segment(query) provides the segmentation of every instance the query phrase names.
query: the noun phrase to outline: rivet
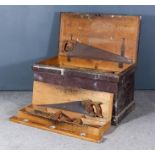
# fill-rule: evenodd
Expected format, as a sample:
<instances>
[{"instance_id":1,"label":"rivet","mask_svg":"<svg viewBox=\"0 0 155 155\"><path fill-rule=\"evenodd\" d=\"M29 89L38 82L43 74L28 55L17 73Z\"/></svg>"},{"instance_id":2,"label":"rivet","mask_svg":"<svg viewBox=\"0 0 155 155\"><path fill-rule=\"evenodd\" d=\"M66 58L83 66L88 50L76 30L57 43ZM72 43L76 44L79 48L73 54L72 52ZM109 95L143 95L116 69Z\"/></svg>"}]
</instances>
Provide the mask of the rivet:
<instances>
[{"instance_id":1,"label":"rivet","mask_svg":"<svg viewBox=\"0 0 155 155\"><path fill-rule=\"evenodd\" d=\"M24 122L29 122L29 119L25 119L27 118L23 119Z\"/></svg>"},{"instance_id":2,"label":"rivet","mask_svg":"<svg viewBox=\"0 0 155 155\"><path fill-rule=\"evenodd\" d=\"M62 77L64 74L64 69L59 70L62 71L60 73Z\"/></svg>"},{"instance_id":3,"label":"rivet","mask_svg":"<svg viewBox=\"0 0 155 155\"><path fill-rule=\"evenodd\" d=\"M86 133L82 132L81 131L80 136L86 136Z\"/></svg>"},{"instance_id":4,"label":"rivet","mask_svg":"<svg viewBox=\"0 0 155 155\"><path fill-rule=\"evenodd\" d=\"M54 125L49 126L50 129L55 129L57 127Z\"/></svg>"},{"instance_id":5,"label":"rivet","mask_svg":"<svg viewBox=\"0 0 155 155\"><path fill-rule=\"evenodd\" d=\"M41 81L43 80L42 76L38 75L38 80Z\"/></svg>"},{"instance_id":6,"label":"rivet","mask_svg":"<svg viewBox=\"0 0 155 155\"><path fill-rule=\"evenodd\" d=\"M98 86L97 85L97 82L94 82L94 87Z\"/></svg>"}]
</instances>

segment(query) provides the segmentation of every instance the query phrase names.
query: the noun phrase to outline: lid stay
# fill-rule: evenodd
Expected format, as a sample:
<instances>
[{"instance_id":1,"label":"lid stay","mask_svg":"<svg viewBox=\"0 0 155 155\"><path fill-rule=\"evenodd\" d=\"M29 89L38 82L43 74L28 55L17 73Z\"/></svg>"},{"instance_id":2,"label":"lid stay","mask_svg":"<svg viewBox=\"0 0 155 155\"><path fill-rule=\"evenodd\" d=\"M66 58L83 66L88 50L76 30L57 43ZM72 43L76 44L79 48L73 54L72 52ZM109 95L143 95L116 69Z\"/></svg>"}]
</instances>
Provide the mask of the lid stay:
<instances>
[{"instance_id":1,"label":"lid stay","mask_svg":"<svg viewBox=\"0 0 155 155\"><path fill-rule=\"evenodd\" d=\"M120 52L120 54L123 58L125 54L125 38L122 38L122 42ZM119 63L119 68L123 68L123 63Z\"/></svg>"}]
</instances>

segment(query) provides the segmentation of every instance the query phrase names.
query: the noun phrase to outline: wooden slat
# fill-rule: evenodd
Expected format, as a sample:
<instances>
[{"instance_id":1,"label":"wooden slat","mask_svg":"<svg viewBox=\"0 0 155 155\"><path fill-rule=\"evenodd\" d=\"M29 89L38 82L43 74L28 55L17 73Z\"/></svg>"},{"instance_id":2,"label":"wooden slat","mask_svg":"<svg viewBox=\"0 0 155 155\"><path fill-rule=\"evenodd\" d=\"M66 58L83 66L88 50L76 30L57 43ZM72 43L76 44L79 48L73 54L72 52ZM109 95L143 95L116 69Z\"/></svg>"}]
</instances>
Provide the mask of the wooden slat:
<instances>
[{"instance_id":1,"label":"wooden slat","mask_svg":"<svg viewBox=\"0 0 155 155\"><path fill-rule=\"evenodd\" d=\"M88 69L92 69L104 72L111 72L116 73L116 74L125 70L129 67L133 65L131 64L124 64L122 68L119 68L118 63L114 62L99 60L85 59L75 58L71 58L71 61L68 61L67 57L62 55L59 55L59 57L56 57L43 60L37 63L41 65L46 65L50 67L50 66L54 67L67 68L82 69L83 68Z\"/></svg>"},{"instance_id":2,"label":"wooden slat","mask_svg":"<svg viewBox=\"0 0 155 155\"><path fill-rule=\"evenodd\" d=\"M118 63L108 61L88 59L75 58L71 58L71 59L69 62L66 56L64 56L60 55L59 58L59 62L61 67L70 68L82 68L93 69L105 72L115 72L113 73L121 72L126 69L130 66L133 64L124 64L122 68L119 68Z\"/></svg>"}]
</instances>

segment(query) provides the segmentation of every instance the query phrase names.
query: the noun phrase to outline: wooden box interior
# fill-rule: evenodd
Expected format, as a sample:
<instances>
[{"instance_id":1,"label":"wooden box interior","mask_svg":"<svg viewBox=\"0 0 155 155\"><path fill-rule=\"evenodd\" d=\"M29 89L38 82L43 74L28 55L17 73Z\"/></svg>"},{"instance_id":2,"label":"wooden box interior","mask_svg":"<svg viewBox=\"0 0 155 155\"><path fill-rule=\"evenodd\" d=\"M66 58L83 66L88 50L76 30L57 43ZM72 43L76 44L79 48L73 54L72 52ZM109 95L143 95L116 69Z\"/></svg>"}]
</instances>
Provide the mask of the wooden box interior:
<instances>
[{"instance_id":1,"label":"wooden box interior","mask_svg":"<svg viewBox=\"0 0 155 155\"><path fill-rule=\"evenodd\" d=\"M137 58L137 53L139 33L140 17L138 16L113 15L95 14L87 14L65 13L61 13L61 24L60 28L59 49L59 53L57 57L44 60L38 63L39 64L51 66L71 68L83 68L99 70L106 72L114 72L118 73L123 71L132 65L135 65ZM130 64L123 64L122 68L119 67L117 62L113 62L100 60L91 59L73 58L69 61L68 61L64 47L67 41L73 40L101 49L109 51L116 54L120 55L120 50L123 37L125 40L125 52L124 56L133 62Z\"/></svg>"}]
</instances>

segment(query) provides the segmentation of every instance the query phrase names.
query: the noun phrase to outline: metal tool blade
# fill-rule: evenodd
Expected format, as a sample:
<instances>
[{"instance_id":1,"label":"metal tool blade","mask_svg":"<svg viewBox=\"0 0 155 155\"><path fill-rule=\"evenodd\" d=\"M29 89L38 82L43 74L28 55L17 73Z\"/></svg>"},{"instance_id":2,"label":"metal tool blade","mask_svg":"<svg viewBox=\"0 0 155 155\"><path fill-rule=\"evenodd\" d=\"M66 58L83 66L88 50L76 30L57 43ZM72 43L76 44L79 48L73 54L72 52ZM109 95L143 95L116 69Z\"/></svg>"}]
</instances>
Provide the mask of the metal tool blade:
<instances>
[{"instance_id":1,"label":"metal tool blade","mask_svg":"<svg viewBox=\"0 0 155 155\"><path fill-rule=\"evenodd\" d=\"M43 107L54 108L64 110L73 111L71 112L76 112L88 115L92 115L86 111L85 110L85 109L81 101L74 101L76 102L71 102L63 103L55 104L41 105L39 105Z\"/></svg>"},{"instance_id":2,"label":"metal tool blade","mask_svg":"<svg viewBox=\"0 0 155 155\"><path fill-rule=\"evenodd\" d=\"M129 64L133 62L129 59L123 56L117 54L111 53L113 52L108 51L93 47L94 46L87 45L82 43L76 42L73 47L72 49L73 50L67 51L67 55L69 58L74 57L76 57L88 59L93 59L109 61L118 62Z\"/></svg>"}]
</instances>

